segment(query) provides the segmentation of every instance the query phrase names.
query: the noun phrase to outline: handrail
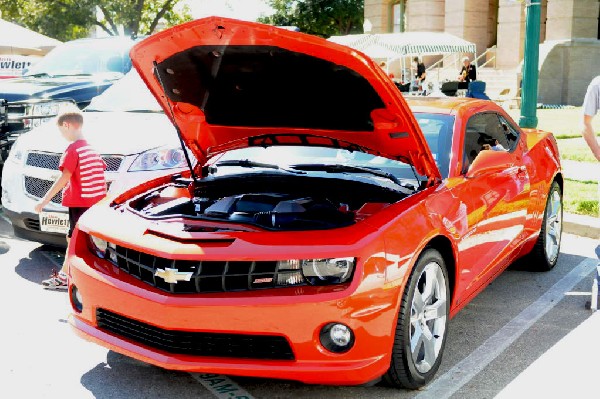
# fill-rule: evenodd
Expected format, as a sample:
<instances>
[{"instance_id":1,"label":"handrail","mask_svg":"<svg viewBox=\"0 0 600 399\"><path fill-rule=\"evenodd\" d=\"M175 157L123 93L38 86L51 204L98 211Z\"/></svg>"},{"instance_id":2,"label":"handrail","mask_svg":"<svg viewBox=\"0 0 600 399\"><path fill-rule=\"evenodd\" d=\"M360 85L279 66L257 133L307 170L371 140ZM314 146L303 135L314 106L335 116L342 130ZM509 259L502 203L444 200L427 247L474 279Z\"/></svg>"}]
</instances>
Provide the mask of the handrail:
<instances>
[{"instance_id":1,"label":"handrail","mask_svg":"<svg viewBox=\"0 0 600 399\"><path fill-rule=\"evenodd\" d=\"M496 56L494 56L488 60L481 65L480 64L480 68L483 68L484 67L491 62L494 61L494 67L495 65Z\"/></svg>"},{"instance_id":2,"label":"handrail","mask_svg":"<svg viewBox=\"0 0 600 399\"><path fill-rule=\"evenodd\" d=\"M437 61L426 69L426 71L429 71L437 67L437 65L442 63L448 58L452 56L455 56L455 54L448 54L444 56L444 57Z\"/></svg>"},{"instance_id":3,"label":"handrail","mask_svg":"<svg viewBox=\"0 0 600 399\"><path fill-rule=\"evenodd\" d=\"M456 64L458 60L455 53L451 53L446 55L442 58L434 63L426 69L426 72L430 72L432 70L437 68L438 82L440 79L440 66L443 62L444 66L443 69L451 68L456 68ZM495 51L497 46L493 45L484 52L477 57L471 62L477 66L478 61L484 57L486 57L489 52ZM490 63L490 62L494 61L494 68L496 65L495 60L497 59L495 55L478 67L484 67ZM445 65L446 60L452 57L452 62L447 65Z\"/></svg>"},{"instance_id":4,"label":"handrail","mask_svg":"<svg viewBox=\"0 0 600 399\"><path fill-rule=\"evenodd\" d=\"M475 65L478 65L478 61L482 58L486 56L491 50L495 51L497 46L495 45L493 45L484 52L477 57L475 59L473 62ZM482 65L479 66L482 67L488 64L492 59L495 60L495 54L494 57L491 59L487 61Z\"/></svg>"}]
</instances>

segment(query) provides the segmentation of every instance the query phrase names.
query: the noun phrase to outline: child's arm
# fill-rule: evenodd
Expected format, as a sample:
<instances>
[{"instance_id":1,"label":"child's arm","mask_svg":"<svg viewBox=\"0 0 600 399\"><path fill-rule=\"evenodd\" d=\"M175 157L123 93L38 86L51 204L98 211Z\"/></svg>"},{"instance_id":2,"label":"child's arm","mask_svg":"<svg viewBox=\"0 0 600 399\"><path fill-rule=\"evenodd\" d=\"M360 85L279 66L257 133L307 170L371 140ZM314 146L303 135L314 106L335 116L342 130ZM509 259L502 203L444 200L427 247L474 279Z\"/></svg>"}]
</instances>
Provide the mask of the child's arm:
<instances>
[{"instance_id":1,"label":"child's arm","mask_svg":"<svg viewBox=\"0 0 600 399\"><path fill-rule=\"evenodd\" d=\"M72 173L66 169L64 169L61 175L54 183L43 198L35 205L35 212L40 213L42 210L58 192L64 188L69 181Z\"/></svg>"}]
</instances>

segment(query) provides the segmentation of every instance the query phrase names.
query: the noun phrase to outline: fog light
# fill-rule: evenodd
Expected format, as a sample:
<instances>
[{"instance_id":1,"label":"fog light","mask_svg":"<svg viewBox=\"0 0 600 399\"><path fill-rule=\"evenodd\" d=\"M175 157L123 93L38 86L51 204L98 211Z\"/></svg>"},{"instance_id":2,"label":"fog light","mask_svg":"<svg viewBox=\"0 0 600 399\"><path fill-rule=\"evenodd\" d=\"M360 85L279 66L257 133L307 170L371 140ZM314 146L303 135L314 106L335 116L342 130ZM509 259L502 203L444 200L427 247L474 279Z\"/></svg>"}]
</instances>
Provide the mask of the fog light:
<instances>
[{"instance_id":1,"label":"fog light","mask_svg":"<svg viewBox=\"0 0 600 399\"><path fill-rule=\"evenodd\" d=\"M71 304L73 308L73 309L79 313L81 313L83 309L83 299L78 289L75 285L71 285L70 298Z\"/></svg>"},{"instance_id":2,"label":"fog light","mask_svg":"<svg viewBox=\"0 0 600 399\"><path fill-rule=\"evenodd\" d=\"M320 343L328 350L335 353L342 353L346 352L352 348L354 343L354 335L352 331L348 326L338 323L329 323L322 328L320 335Z\"/></svg>"}]
</instances>

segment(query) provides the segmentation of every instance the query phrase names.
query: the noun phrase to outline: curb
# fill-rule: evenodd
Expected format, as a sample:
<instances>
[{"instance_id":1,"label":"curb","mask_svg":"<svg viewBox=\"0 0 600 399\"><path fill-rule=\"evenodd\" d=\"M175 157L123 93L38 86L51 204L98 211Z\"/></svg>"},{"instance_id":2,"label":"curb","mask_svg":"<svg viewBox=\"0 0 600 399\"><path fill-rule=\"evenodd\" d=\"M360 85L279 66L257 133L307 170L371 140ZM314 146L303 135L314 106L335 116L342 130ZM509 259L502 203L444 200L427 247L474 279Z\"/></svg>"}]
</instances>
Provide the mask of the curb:
<instances>
[{"instance_id":1,"label":"curb","mask_svg":"<svg viewBox=\"0 0 600 399\"><path fill-rule=\"evenodd\" d=\"M600 218L567 213L563 214L563 232L580 236L596 239L600 239Z\"/></svg>"}]
</instances>

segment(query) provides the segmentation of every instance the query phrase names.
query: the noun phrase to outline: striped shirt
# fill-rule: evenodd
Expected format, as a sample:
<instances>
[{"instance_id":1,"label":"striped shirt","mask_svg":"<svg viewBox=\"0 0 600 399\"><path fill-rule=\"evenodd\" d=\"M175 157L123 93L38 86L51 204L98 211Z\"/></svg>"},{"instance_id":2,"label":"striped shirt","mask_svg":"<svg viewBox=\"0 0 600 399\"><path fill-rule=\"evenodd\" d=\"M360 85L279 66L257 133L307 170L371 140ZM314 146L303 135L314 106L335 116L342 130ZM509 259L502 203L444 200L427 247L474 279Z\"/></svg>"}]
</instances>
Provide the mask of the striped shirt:
<instances>
[{"instance_id":1,"label":"striped shirt","mask_svg":"<svg viewBox=\"0 0 600 399\"><path fill-rule=\"evenodd\" d=\"M84 140L77 140L69 145L66 150L61 159L59 167L60 171L67 170L71 172L71 177L69 182L65 187L63 191L62 204L68 207L89 207L93 205L106 195L106 183L104 175L106 165L98 153Z\"/></svg>"}]
</instances>

